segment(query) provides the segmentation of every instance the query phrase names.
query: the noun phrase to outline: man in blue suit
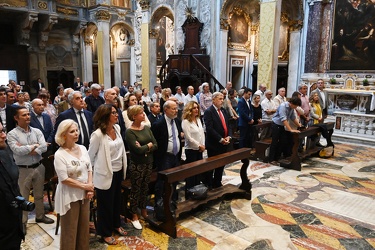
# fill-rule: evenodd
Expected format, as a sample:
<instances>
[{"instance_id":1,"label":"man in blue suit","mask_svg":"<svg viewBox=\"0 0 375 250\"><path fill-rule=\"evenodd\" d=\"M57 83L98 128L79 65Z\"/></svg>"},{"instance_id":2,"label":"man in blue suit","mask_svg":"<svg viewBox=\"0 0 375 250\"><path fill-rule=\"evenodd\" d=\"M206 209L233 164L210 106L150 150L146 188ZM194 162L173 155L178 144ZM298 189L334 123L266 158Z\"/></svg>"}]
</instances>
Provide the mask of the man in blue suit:
<instances>
[{"instance_id":1,"label":"man in blue suit","mask_svg":"<svg viewBox=\"0 0 375 250\"><path fill-rule=\"evenodd\" d=\"M31 118L30 122L30 126L39 129L43 134L46 142L48 143L52 143L53 141L53 127L51 119L48 114L43 113L44 111L44 104L42 100L37 98L32 101L33 112L30 113Z\"/></svg>"},{"instance_id":2,"label":"man in blue suit","mask_svg":"<svg viewBox=\"0 0 375 250\"><path fill-rule=\"evenodd\" d=\"M204 120L206 127L206 145L208 157L218 155L227 152L230 143L231 137L231 131L229 128L229 117L225 110L222 107L224 100L223 94L219 92L215 92L212 96L212 100L213 104L204 112ZM204 172L204 178L203 183L210 188L217 188L222 186L221 182L224 168L224 166L221 166L212 171Z\"/></svg>"},{"instance_id":3,"label":"man in blue suit","mask_svg":"<svg viewBox=\"0 0 375 250\"><path fill-rule=\"evenodd\" d=\"M239 147L242 148L246 147L248 148L252 148L252 124L254 123L253 116L253 112L250 100L252 94L252 90L249 88L244 88L244 90L243 97L238 101L237 110L238 108L239 120L238 125L240 132L240 136Z\"/></svg>"},{"instance_id":4,"label":"man in blue suit","mask_svg":"<svg viewBox=\"0 0 375 250\"><path fill-rule=\"evenodd\" d=\"M68 100L72 108L69 109L63 112L57 117L55 126L53 131L56 131L59 125L62 121L67 119L71 119L78 123L79 128L80 132L79 137L77 143L83 145L88 149L89 145L90 136L93 130L93 115L90 111L84 110L84 102L80 91L74 91L68 95Z\"/></svg>"}]
</instances>

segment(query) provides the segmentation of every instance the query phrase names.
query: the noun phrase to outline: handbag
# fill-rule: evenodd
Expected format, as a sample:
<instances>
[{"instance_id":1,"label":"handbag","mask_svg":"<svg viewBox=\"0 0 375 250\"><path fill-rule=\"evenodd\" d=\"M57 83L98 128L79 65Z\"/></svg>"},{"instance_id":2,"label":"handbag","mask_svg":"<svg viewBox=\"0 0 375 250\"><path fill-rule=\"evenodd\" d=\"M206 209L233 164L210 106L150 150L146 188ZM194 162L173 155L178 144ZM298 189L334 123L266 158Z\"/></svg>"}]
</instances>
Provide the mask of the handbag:
<instances>
[{"instance_id":1,"label":"handbag","mask_svg":"<svg viewBox=\"0 0 375 250\"><path fill-rule=\"evenodd\" d=\"M203 184L199 184L187 190L188 196L192 198L192 199L199 200L203 200L207 198L207 196L208 188Z\"/></svg>"}]
</instances>

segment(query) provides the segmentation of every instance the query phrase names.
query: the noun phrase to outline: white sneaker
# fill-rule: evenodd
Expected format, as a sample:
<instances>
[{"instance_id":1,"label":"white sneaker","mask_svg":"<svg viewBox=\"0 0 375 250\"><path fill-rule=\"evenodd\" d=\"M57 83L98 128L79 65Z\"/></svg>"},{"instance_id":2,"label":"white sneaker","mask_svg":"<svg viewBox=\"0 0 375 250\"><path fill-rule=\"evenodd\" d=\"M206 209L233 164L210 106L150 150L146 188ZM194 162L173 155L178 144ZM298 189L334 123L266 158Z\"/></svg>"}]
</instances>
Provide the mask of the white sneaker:
<instances>
[{"instance_id":1,"label":"white sneaker","mask_svg":"<svg viewBox=\"0 0 375 250\"><path fill-rule=\"evenodd\" d=\"M136 221L131 221L131 222L135 229L141 230L142 229L142 225L140 224L139 220L134 220Z\"/></svg>"}]
</instances>

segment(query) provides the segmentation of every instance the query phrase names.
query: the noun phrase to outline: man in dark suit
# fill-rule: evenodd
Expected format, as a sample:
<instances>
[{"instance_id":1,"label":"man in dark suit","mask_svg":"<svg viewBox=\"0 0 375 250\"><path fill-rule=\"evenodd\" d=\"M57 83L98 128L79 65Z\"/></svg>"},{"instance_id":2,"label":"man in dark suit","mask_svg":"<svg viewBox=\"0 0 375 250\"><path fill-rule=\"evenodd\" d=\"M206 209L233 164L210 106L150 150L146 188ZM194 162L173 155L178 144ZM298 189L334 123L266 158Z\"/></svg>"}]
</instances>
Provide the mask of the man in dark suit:
<instances>
[{"instance_id":1,"label":"man in dark suit","mask_svg":"<svg viewBox=\"0 0 375 250\"><path fill-rule=\"evenodd\" d=\"M246 147L248 148L252 148L252 124L254 123L253 116L253 112L250 100L252 94L252 90L249 88L244 88L244 90L243 97L238 101L238 105L237 106L239 118L238 125L240 132L240 136L239 147L242 148Z\"/></svg>"},{"instance_id":2,"label":"man in dark suit","mask_svg":"<svg viewBox=\"0 0 375 250\"><path fill-rule=\"evenodd\" d=\"M15 197L21 196L18 183L19 170L12 157L12 153L5 142L6 136L4 129L0 122L0 196L0 218L2 222L0 226L0 244L2 249L20 249L21 241L24 237L22 218L22 210L14 206Z\"/></svg>"},{"instance_id":3,"label":"man in dark suit","mask_svg":"<svg viewBox=\"0 0 375 250\"><path fill-rule=\"evenodd\" d=\"M40 89L45 88L45 86L41 79L42 78L38 78L36 82L34 84L34 86L33 86L37 93L38 93Z\"/></svg>"},{"instance_id":4,"label":"man in dark suit","mask_svg":"<svg viewBox=\"0 0 375 250\"><path fill-rule=\"evenodd\" d=\"M176 119L178 111L177 103L173 101L166 101L163 107L165 113L159 120L152 125L151 129L158 145L158 149L154 153L154 166L160 171L172 168L178 166L181 156L181 150L182 146L181 139L183 136L180 120ZM163 181L158 177L155 187L155 208L156 218L162 221L164 220L162 199L164 191L163 189L164 185ZM175 184L172 197L173 202L177 202L177 194L175 191Z\"/></svg>"},{"instance_id":5,"label":"man in dark suit","mask_svg":"<svg viewBox=\"0 0 375 250\"><path fill-rule=\"evenodd\" d=\"M92 93L90 96L86 97L84 101L86 102L87 106L87 110L93 113L95 113L95 112L99 106L105 103L104 98L100 96L101 87L100 85L95 83L91 85L91 89Z\"/></svg>"},{"instance_id":6,"label":"man in dark suit","mask_svg":"<svg viewBox=\"0 0 375 250\"><path fill-rule=\"evenodd\" d=\"M7 98L6 89L2 87L0 87L0 121L4 127L5 131L8 132L12 130L12 129L16 127L16 124L14 118L14 107L11 106L6 103L7 102Z\"/></svg>"},{"instance_id":7,"label":"man in dark suit","mask_svg":"<svg viewBox=\"0 0 375 250\"><path fill-rule=\"evenodd\" d=\"M76 77L76 82L74 82L74 90L76 91L80 91L83 86L83 83L81 82L79 77Z\"/></svg>"},{"instance_id":8,"label":"man in dark suit","mask_svg":"<svg viewBox=\"0 0 375 250\"><path fill-rule=\"evenodd\" d=\"M50 116L44 113L44 104L42 100L37 98L32 101L33 112L30 113L30 126L39 129L43 134L46 142L48 143L52 143L53 141L53 127L52 122Z\"/></svg>"},{"instance_id":9,"label":"man in dark suit","mask_svg":"<svg viewBox=\"0 0 375 250\"><path fill-rule=\"evenodd\" d=\"M154 102L150 104L150 111L151 111L149 115L148 116L149 122L150 120L151 125L153 125L153 123L157 121L161 118L160 111L160 104L158 102Z\"/></svg>"},{"instance_id":10,"label":"man in dark suit","mask_svg":"<svg viewBox=\"0 0 375 250\"><path fill-rule=\"evenodd\" d=\"M127 81L124 80L122 83L122 86L120 88L120 96L124 97L128 91L128 86L126 85L128 85Z\"/></svg>"},{"instance_id":11,"label":"man in dark suit","mask_svg":"<svg viewBox=\"0 0 375 250\"><path fill-rule=\"evenodd\" d=\"M93 115L90 111L84 110L84 102L80 91L74 91L68 96L68 100L72 108L69 109L63 112L57 117L55 126L53 131L57 131L58 126L63 120L67 119L71 119L78 123L80 134L77 143L83 145L88 149L89 145L90 136L93 130Z\"/></svg>"},{"instance_id":12,"label":"man in dark suit","mask_svg":"<svg viewBox=\"0 0 375 250\"><path fill-rule=\"evenodd\" d=\"M222 107L224 100L223 94L219 92L215 92L212 96L213 105L208 108L204 113L204 120L206 127L206 145L208 157L218 155L227 152L230 143L231 137L231 131L229 128L229 118L226 112ZM221 183L224 166L219 167L214 170L204 173L204 184L210 188L214 188L221 187L223 183Z\"/></svg>"}]
</instances>

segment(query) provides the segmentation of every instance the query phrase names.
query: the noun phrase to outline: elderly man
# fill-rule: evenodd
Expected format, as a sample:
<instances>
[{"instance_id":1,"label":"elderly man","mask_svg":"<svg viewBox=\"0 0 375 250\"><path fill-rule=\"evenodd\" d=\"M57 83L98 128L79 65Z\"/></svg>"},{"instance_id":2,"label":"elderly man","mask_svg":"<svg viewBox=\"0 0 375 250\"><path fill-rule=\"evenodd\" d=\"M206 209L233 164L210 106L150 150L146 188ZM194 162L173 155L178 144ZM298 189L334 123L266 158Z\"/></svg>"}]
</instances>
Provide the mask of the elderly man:
<instances>
[{"instance_id":1,"label":"elderly man","mask_svg":"<svg viewBox=\"0 0 375 250\"><path fill-rule=\"evenodd\" d=\"M227 152L230 143L231 137L231 131L229 128L229 118L226 112L222 107L224 100L223 94L219 92L215 92L212 96L213 105L210 106L204 113L204 119L206 127L206 145L208 157L218 155ZM217 168L213 171L209 171L204 174L204 184L210 188L216 188L222 186L222 183L221 183L224 166L222 166Z\"/></svg>"},{"instance_id":2,"label":"elderly man","mask_svg":"<svg viewBox=\"0 0 375 250\"><path fill-rule=\"evenodd\" d=\"M149 122L150 120L151 125L155 122L159 120L161 118L160 111L160 103L156 102L152 102L154 103L151 103L150 108L150 114L148 116Z\"/></svg>"},{"instance_id":3,"label":"elderly man","mask_svg":"<svg viewBox=\"0 0 375 250\"><path fill-rule=\"evenodd\" d=\"M54 223L54 221L44 215L43 193L45 176L45 166L41 163L42 157L42 153L46 152L47 148L47 144L41 131L37 129L30 127L30 112L24 107L16 107L14 119L17 121L17 127L7 134L7 138L8 144L13 153L13 157L19 168L19 180L18 182L22 196L27 200L29 198L31 187L33 187L33 192L36 209L36 222L50 224ZM24 211L22 221L25 229L28 218L28 212Z\"/></svg>"},{"instance_id":4,"label":"elderly man","mask_svg":"<svg viewBox=\"0 0 375 250\"><path fill-rule=\"evenodd\" d=\"M254 94L255 95L259 95L260 97L260 102L261 102L266 98L265 93L265 92L267 88L265 84L261 84L260 83L259 88Z\"/></svg>"},{"instance_id":5,"label":"elderly man","mask_svg":"<svg viewBox=\"0 0 375 250\"><path fill-rule=\"evenodd\" d=\"M116 86L112 87L112 90L113 88L116 92L117 98L119 99L120 103L120 107L117 108L120 108L123 112L124 108L124 100L123 96L120 95L120 88Z\"/></svg>"},{"instance_id":6,"label":"elderly man","mask_svg":"<svg viewBox=\"0 0 375 250\"><path fill-rule=\"evenodd\" d=\"M76 91L80 91L83 86L82 82L80 81L80 77L76 77L76 82L74 82L74 90Z\"/></svg>"},{"instance_id":7,"label":"elderly man","mask_svg":"<svg viewBox=\"0 0 375 250\"><path fill-rule=\"evenodd\" d=\"M90 137L93 130L93 113L84 109L84 102L80 91L73 91L68 97L69 104L73 107L63 112L57 117L56 122L54 129L55 133L60 123L64 120L69 119L73 119L78 124L80 132L79 137L77 143L83 145L88 149Z\"/></svg>"},{"instance_id":8,"label":"elderly man","mask_svg":"<svg viewBox=\"0 0 375 250\"><path fill-rule=\"evenodd\" d=\"M307 126L309 122L310 118L310 107L309 98L307 94L308 90L308 88L306 84L303 83L298 85L298 90L301 95L300 100L301 98L301 107L304 111L304 115L300 115L301 124L305 126Z\"/></svg>"},{"instance_id":9,"label":"elderly man","mask_svg":"<svg viewBox=\"0 0 375 250\"><path fill-rule=\"evenodd\" d=\"M279 107L281 103L286 102L287 100L285 96L286 95L286 91L284 87L278 89L278 94L273 100L275 104L277 110L277 107Z\"/></svg>"},{"instance_id":10,"label":"elderly man","mask_svg":"<svg viewBox=\"0 0 375 250\"><path fill-rule=\"evenodd\" d=\"M197 98L194 94L194 87L192 86L188 86L187 89L187 94L184 99L184 105L186 105L189 101L193 101L198 102Z\"/></svg>"},{"instance_id":11,"label":"elderly man","mask_svg":"<svg viewBox=\"0 0 375 250\"><path fill-rule=\"evenodd\" d=\"M181 122L177 119L178 107L176 102L169 100L165 102L163 107L164 111L164 115L150 127L157 142L158 148L154 153L154 166L160 171L172 168L178 166L181 158L181 152L182 146L181 139L183 136ZM155 185L155 206L156 218L161 221L165 219L164 217L162 199L164 192L164 182L159 176ZM175 191L176 186L174 184L174 190L172 198L173 202L177 202L178 195Z\"/></svg>"},{"instance_id":12,"label":"elderly man","mask_svg":"<svg viewBox=\"0 0 375 250\"><path fill-rule=\"evenodd\" d=\"M53 136L53 125L50 117L48 114L44 113L44 103L41 99L37 98L32 101L32 106L33 110L30 114L31 117L30 124L31 127L39 129L43 134L46 142L48 143L52 143L54 139Z\"/></svg>"},{"instance_id":13,"label":"elderly man","mask_svg":"<svg viewBox=\"0 0 375 250\"><path fill-rule=\"evenodd\" d=\"M92 94L84 99L87 105L87 110L93 113L95 113L95 112L99 106L105 103L104 99L100 95L101 90L101 86L98 84L95 83L91 85L91 88Z\"/></svg>"},{"instance_id":14,"label":"elderly man","mask_svg":"<svg viewBox=\"0 0 375 250\"><path fill-rule=\"evenodd\" d=\"M70 108L71 108L71 107L68 101L68 97L74 90L71 88L67 88L65 89L64 90L64 100L58 103L58 109L57 107L58 114L59 114Z\"/></svg>"},{"instance_id":15,"label":"elderly man","mask_svg":"<svg viewBox=\"0 0 375 250\"><path fill-rule=\"evenodd\" d=\"M174 96L177 100L178 108L179 109L178 112L178 119L180 119L181 121L182 116L182 112L184 108L184 103L185 95L182 91L181 86L177 86L175 87L176 93Z\"/></svg>"}]
</instances>

